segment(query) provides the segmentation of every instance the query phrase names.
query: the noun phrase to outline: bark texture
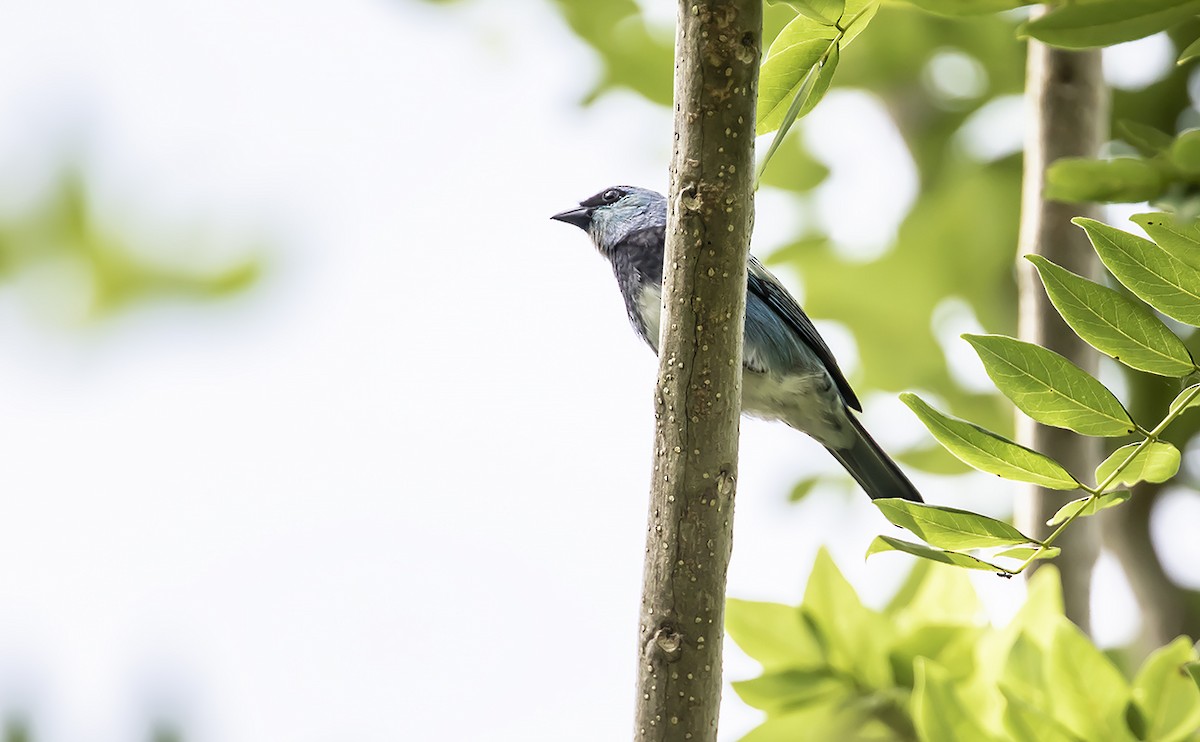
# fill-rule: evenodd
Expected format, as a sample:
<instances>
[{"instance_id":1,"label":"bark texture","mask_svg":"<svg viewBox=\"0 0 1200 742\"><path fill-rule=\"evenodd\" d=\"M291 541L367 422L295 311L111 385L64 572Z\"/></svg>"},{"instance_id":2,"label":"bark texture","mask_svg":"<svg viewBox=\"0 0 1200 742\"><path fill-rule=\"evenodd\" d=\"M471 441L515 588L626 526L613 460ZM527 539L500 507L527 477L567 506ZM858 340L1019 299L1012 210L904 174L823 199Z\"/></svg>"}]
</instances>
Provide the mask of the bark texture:
<instances>
[{"instance_id":1,"label":"bark texture","mask_svg":"<svg viewBox=\"0 0 1200 742\"><path fill-rule=\"evenodd\" d=\"M1099 217L1097 208L1049 201L1042 195L1047 166L1059 157L1095 156L1106 137L1109 115L1108 93L1102 75L1100 51L1073 52L1050 48L1034 40L1029 41L1026 95L1033 124L1026 140L1019 254L1038 254L1078 274L1095 278L1100 275L1100 264L1083 231L1070 223L1071 218L1081 215ZM1072 332L1051 305L1031 264L1018 257L1019 338L1056 351L1094 376L1098 367L1098 355ZM1056 563L1062 573L1066 615L1086 631L1090 625L1089 610L1090 580L1099 548L1098 526L1093 519L1082 519L1073 524L1056 543L1065 550ZM1101 458L1101 440L1038 424L1018 414L1017 432L1020 443L1049 455L1080 476L1092 471ZM1066 500L1062 493L1026 484L1022 497L1018 498L1017 523L1026 534L1040 539L1050 534L1045 523Z\"/></svg>"},{"instance_id":2,"label":"bark texture","mask_svg":"<svg viewBox=\"0 0 1200 742\"><path fill-rule=\"evenodd\" d=\"M640 630L636 738L651 740L716 740L720 698L725 584L732 543L732 520L737 468L747 256L753 218L752 179L757 76L761 53L762 0L683 0L679 3L675 71L675 138L671 170L658 381L656 392L656 448L650 498Z\"/></svg>"}]
</instances>

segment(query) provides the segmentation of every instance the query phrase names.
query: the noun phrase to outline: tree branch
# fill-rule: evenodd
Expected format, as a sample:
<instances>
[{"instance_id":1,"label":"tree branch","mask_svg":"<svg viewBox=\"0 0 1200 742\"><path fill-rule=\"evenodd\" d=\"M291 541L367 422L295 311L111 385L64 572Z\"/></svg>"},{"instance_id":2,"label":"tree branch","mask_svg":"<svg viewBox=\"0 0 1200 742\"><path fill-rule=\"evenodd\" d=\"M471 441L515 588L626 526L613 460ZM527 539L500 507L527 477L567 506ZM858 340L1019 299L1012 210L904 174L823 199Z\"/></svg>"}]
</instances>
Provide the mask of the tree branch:
<instances>
[{"instance_id":1,"label":"tree branch","mask_svg":"<svg viewBox=\"0 0 1200 742\"><path fill-rule=\"evenodd\" d=\"M733 506L737 469L747 257L753 218L753 151L762 19L762 0L683 0L679 3L675 74L675 142L671 170L656 410L655 461L651 489L640 632L636 730L638 738L654 740L715 740L721 689L721 657L726 574L731 551Z\"/></svg>"}]
</instances>

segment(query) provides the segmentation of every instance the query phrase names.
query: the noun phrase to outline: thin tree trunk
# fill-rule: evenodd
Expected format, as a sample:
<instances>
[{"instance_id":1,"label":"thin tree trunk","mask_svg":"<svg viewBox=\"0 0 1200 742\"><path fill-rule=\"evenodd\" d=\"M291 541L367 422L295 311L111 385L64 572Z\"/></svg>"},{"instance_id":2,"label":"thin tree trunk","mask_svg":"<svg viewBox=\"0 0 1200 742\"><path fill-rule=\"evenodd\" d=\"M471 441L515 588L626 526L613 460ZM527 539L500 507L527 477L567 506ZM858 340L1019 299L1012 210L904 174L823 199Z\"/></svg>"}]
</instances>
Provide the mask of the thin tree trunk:
<instances>
[{"instance_id":1,"label":"thin tree trunk","mask_svg":"<svg viewBox=\"0 0 1200 742\"><path fill-rule=\"evenodd\" d=\"M1034 125L1026 141L1019 254L1039 254L1080 275L1098 277L1101 266L1083 231L1071 224L1070 218L1081 215L1097 216L1095 208L1049 201L1042 196L1046 169L1055 159L1072 156L1095 157L1106 136L1109 114L1107 89L1103 81L1100 51L1073 52L1053 49L1033 40L1029 41L1026 95ZM1098 355L1074 334L1052 307L1030 263L1018 258L1019 308L1019 337L1058 352L1088 372L1097 373ZM1064 553L1056 562L1062 574L1066 615L1086 631L1090 628L1089 601L1091 576L1099 546L1098 527L1090 518L1075 522L1058 542ZM1087 476L1100 461L1100 440L1037 424L1019 414L1017 428L1020 443L1050 455L1079 476ZM1030 485L1018 502L1017 522L1025 533L1042 539L1050 532L1045 522L1066 500L1061 493Z\"/></svg>"},{"instance_id":2,"label":"thin tree trunk","mask_svg":"<svg viewBox=\"0 0 1200 742\"><path fill-rule=\"evenodd\" d=\"M1164 484L1141 482L1133 488L1130 503L1099 514L1104 544L1119 560L1135 597L1141 616L1141 626L1138 636L1127 649L1130 662L1136 666L1152 652L1180 635L1200 636L1200 610L1189 590L1173 581L1160 559L1151 533L1151 516L1165 489ZM1161 416L1177 393L1176 385L1164 382L1161 378L1140 374L1127 374L1129 390L1126 405L1135 419L1155 419L1155 415ZM1195 434L1195 423L1184 419L1167 431L1167 440L1182 450Z\"/></svg>"},{"instance_id":3,"label":"thin tree trunk","mask_svg":"<svg viewBox=\"0 0 1200 742\"><path fill-rule=\"evenodd\" d=\"M1187 607L1183 590L1171 581L1158 558L1150 530L1150 515L1162 485L1143 482L1134 487L1130 501L1116 511L1105 512L1099 521L1102 526L1105 543L1120 561L1137 601L1141 616L1141 628L1130 649L1138 663L1153 651L1189 630Z\"/></svg>"},{"instance_id":4,"label":"thin tree trunk","mask_svg":"<svg viewBox=\"0 0 1200 742\"><path fill-rule=\"evenodd\" d=\"M732 519L737 469L747 254L753 218L752 181L757 76L761 50L762 0L683 0L679 3L675 72L675 138L671 172L656 410L656 447L650 501L640 631L636 735L643 740L715 740L720 700L725 583L732 542Z\"/></svg>"}]
</instances>

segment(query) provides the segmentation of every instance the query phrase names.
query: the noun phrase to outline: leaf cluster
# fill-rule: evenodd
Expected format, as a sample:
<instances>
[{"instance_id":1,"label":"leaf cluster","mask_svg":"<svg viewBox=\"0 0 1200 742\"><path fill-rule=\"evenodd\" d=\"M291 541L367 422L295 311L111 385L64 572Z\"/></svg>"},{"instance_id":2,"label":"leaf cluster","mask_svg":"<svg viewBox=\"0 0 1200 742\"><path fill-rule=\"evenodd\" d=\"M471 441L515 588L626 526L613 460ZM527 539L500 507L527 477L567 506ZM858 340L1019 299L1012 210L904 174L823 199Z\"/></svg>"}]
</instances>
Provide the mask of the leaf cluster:
<instances>
[{"instance_id":1,"label":"leaf cluster","mask_svg":"<svg viewBox=\"0 0 1200 742\"><path fill-rule=\"evenodd\" d=\"M602 68L601 76L584 100L590 102L606 91L618 88L628 88L654 102L670 106L672 90L672 72L673 38L670 29L654 28L642 18L639 6L635 0L607 0L603 2L589 2L585 0L557 0L556 4L562 16L573 32L598 52Z\"/></svg>"},{"instance_id":2,"label":"leaf cluster","mask_svg":"<svg viewBox=\"0 0 1200 742\"><path fill-rule=\"evenodd\" d=\"M1055 556L1054 540L1074 521L1129 500L1127 489L1141 482L1162 483L1177 474L1182 456L1175 446L1161 438L1169 425L1200 400L1200 384L1185 385L1185 379L1200 371L1184 343L1153 310L1191 326L1200 326L1200 225L1178 222L1173 215L1156 213L1134 216L1158 241L1150 241L1088 218L1074 221L1085 230L1101 261L1132 296L1073 273L1039 256L1030 257L1056 310L1083 341L1131 369L1171 378L1182 388L1161 421L1149 429L1135 421L1115 394L1092 376L1051 350L1001 335L966 335L994 384L1019 409L1032 420L1087 436L1114 438L1135 436L1138 440L1118 448L1096 468L1092 485L1048 456L1022 446L991 430L940 412L913 393L901 397L948 452L976 470L1054 490L1081 492L1082 496L1065 503L1047 523L1058 528L1042 542L1026 537L1004 522L978 514L898 500L875 501L886 518L923 539L927 546L880 535L868 553L897 549L927 559L1007 574L1018 573L1036 559ZM1011 569L966 550L997 549L996 557L1016 558L1021 564Z\"/></svg>"},{"instance_id":3,"label":"leaf cluster","mask_svg":"<svg viewBox=\"0 0 1200 742\"><path fill-rule=\"evenodd\" d=\"M100 319L143 302L165 299L211 300L234 295L256 284L265 266L260 245L240 246L243 256L211 266L197 265L195 259L205 245L181 226L168 232L176 247L190 248L192 261L179 258L186 252L176 248L174 256L149 257L128 228L103 217L78 163L68 160L62 166L46 196L27 207L0 216L0 282L14 280L26 272L67 277L71 280L39 282L49 299L40 305L54 308L69 324Z\"/></svg>"},{"instance_id":4,"label":"leaf cluster","mask_svg":"<svg viewBox=\"0 0 1200 742\"><path fill-rule=\"evenodd\" d=\"M1118 132L1128 147L1128 153L1107 159L1063 158L1052 164L1047 173L1046 188L1047 197L1068 202L1092 202L1127 203L1151 201L1186 218L1200 216L1200 129L1188 129L1172 136L1154 127L1133 121L1123 120L1118 123Z\"/></svg>"},{"instance_id":5,"label":"leaf cluster","mask_svg":"<svg viewBox=\"0 0 1200 742\"><path fill-rule=\"evenodd\" d=\"M1200 659L1190 640L1183 636L1152 654L1131 681L1064 616L1058 576L1052 568L1041 569L1030 581L1027 601L1015 618L1001 629L981 621L982 607L964 572L919 561L896 596L880 611L866 608L824 550L818 556L800 606L733 600L727 605L726 629L740 648L764 667L760 677L732 683L742 701L767 713L766 721L743 738L747 742L806 739L1033 742L1096 740L1186 741L1200 739L1200 686L1192 672Z\"/></svg>"},{"instance_id":6,"label":"leaf cluster","mask_svg":"<svg viewBox=\"0 0 1200 742\"><path fill-rule=\"evenodd\" d=\"M764 59L760 77L757 132L763 134L778 131L760 167L763 171L795 121L813 109L830 87L841 49L864 29L877 12L880 0L778 0L798 12L796 18L776 36ZM1054 5L1049 12L1020 24L1017 36L1034 38L1048 45L1070 49L1098 48L1135 40L1172 28L1200 13L1200 0L1092 0ZM1102 166L1090 162L1093 173L1103 178L1091 188L1109 196L1079 197L1075 200L1119 200L1138 201L1156 197L1167 176L1192 175L1189 166L1200 167L1200 142L1185 144L1187 152L1154 168L1122 161ZM950 16L979 16L1031 5L1024 0L910 0L912 6L931 13ZM1058 174L1068 185L1051 182L1053 190L1067 194L1086 188L1082 165L1072 165ZM1181 53L1180 63L1200 55L1200 39ZM1127 195L1137 193L1152 193L1143 199Z\"/></svg>"}]
</instances>

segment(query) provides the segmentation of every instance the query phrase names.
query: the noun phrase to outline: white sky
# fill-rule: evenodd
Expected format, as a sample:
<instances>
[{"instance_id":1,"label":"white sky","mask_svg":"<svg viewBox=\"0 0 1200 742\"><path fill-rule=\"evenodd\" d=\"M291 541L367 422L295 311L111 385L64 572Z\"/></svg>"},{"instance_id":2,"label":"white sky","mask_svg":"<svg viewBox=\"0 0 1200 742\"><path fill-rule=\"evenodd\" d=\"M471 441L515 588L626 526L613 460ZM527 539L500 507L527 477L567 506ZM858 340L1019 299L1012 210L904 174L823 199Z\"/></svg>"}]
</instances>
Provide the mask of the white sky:
<instances>
[{"instance_id":1,"label":"white sky","mask_svg":"<svg viewBox=\"0 0 1200 742\"><path fill-rule=\"evenodd\" d=\"M545 4L484 2L449 11L380 0L208 2L6 3L0 25L0 207L26 200L64 145L81 139L108 212L136 216L145 235L184 224L238 240L269 234L276 247L267 281L249 296L218 306L154 306L84 332L63 332L30 310L22 286L0 285L0 446L5 462L0 472L0 710L28 709L42 742L129 742L159 715L178 722L190 742L446 739L611 741L630 731L637 612L652 428L653 358L629 330L611 275L582 234L547 217L614 182L665 188L669 113L618 93L585 110L576 106L598 69ZM803 472L836 468L819 446L782 427L745 420L731 596L795 602L821 542L876 604L908 566L903 556L861 560L869 540L888 526L861 494L819 493L800 508L785 504L786 493ZM767 194L759 201L760 255L789 232L788 200ZM882 397L866 414L885 442L911 440L916 425ZM759 721L729 691L722 722L723 738L734 739ZM873 190L885 220L846 236L869 244L883 238L903 210ZM834 96L818 112L832 137L838 112L862 110L862 100ZM1020 585L984 578L1001 615L1019 598ZM1004 503L988 480L970 479L971 505ZM730 650L727 677L751 677L757 666ZM854 362L848 335L827 323L835 351ZM872 176L849 168L837 177L846 189ZM882 154L903 166L903 152L882 136ZM1115 638L1132 630L1116 609Z\"/></svg>"}]
</instances>

